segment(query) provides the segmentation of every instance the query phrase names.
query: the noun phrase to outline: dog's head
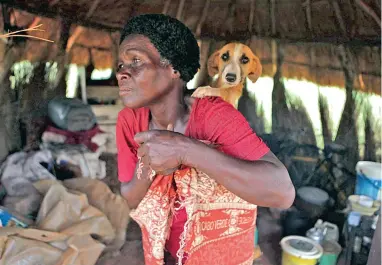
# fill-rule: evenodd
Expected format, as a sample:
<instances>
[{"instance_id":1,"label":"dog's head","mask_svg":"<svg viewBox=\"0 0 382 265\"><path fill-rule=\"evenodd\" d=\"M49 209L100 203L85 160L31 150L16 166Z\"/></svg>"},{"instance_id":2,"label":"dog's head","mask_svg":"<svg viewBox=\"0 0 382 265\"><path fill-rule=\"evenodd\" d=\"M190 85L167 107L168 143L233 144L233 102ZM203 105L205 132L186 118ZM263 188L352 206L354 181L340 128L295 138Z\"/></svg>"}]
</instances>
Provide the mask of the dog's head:
<instances>
[{"instance_id":1,"label":"dog's head","mask_svg":"<svg viewBox=\"0 0 382 265\"><path fill-rule=\"evenodd\" d=\"M210 56L208 60L208 74L212 77L218 74L222 77L223 82L231 86L235 86L244 81L247 76L252 82L256 82L260 76L262 72L262 66L258 57L254 55L250 48L244 44L238 43L229 43L219 50Z\"/></svg>"}]
</instances>

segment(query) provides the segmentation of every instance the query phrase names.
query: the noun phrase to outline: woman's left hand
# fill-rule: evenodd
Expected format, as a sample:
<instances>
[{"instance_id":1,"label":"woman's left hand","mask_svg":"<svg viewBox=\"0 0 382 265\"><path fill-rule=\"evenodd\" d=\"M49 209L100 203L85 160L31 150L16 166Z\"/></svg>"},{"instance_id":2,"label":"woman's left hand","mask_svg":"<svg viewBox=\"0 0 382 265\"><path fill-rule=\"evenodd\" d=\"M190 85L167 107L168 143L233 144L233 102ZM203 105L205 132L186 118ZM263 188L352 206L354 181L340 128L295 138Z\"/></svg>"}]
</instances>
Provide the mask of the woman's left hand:
<instances>
[{"instance_id":1,"label":"woman's left hand","mask_svg":"<svg viewBox=\"0 0 382 265\"><path fill-rule=\"evenodd\" d=\"M142 132L135 135L134 139L140 146L138 149L137 155L141 158L144 165L148 165L159 174L166 175L176 170L183 163L187 148L191 144L192 140L184 135L168 130L150 130L148 131Z\"/></svg>"}]
</instances>

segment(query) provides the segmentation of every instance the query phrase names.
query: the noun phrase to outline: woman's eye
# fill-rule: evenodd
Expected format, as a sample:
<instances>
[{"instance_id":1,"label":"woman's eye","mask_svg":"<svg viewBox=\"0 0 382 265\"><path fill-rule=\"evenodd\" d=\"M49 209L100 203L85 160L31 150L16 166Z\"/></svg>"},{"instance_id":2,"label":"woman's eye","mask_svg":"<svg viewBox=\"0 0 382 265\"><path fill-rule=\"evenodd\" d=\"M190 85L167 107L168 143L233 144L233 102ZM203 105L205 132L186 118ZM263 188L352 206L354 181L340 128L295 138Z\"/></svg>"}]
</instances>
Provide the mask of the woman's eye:
<instances>
[{"instance_id":1,"label":"woman's eye","mask_svg":"<svg viewBox=\"0 0 382 265\"><path fill-rule=\"evenodd\" d=\"M119 71L123 69L124 68L124 64L121 63L117 65L117 70Z\"/></svg>"},{"instance_id":2,"label":"woman's eye","mask_svg":"<svg viewBox=\"0 0 382 265\"><path fill-rule=\"evenodd\" d=\"M138 64L141 60L139 58L135 58L132 60L133 64Z\"/></svg>"},{"instance_id":3,"label":"woman's eye","mask_svg":"<svg viewBox=\"0 0 382 265\"><path fill-rule=\"evenodd\" d=\"M244 55L241 59L241 63L243 64L247 64L249 62L249 58L245 56Z\"/></svg>"}]
</instances>

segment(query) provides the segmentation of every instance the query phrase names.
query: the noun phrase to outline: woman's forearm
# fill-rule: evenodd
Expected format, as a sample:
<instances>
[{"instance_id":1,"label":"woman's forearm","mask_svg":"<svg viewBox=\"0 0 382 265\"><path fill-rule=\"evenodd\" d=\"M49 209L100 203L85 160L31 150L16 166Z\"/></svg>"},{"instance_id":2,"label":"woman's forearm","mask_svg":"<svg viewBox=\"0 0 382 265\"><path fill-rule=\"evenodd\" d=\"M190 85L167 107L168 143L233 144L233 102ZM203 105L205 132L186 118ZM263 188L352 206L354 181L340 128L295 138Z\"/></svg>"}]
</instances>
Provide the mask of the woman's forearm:
<instances>
[{"instance_id":1,"label":"woman's forearm","mask_svg":"<svg viewBox=\"0 0 382 265\"><path fill-rule=\"evenodd\" d=\"M184 159L186 165L196 168L204 172L236 195L249 202L257 205L266 207L287 208L293 203L295 192L288 173L284 166L275 158L270 155L267 156L268 159L253 161L247 161L234 158L225 154L202 143L195 142L188 149Z\"/></svg>"},{"instance_id":2,"label":"woman's forearm","mask_svg":"<svg viewBox=\"0 0 382 265\"><path fill-rule=\"evenodd\" d=\"M132 180L130 182L121 184L121 195L125 198L130 209L136 209L139 204L142 200L146 194L152 182L149 178L145 177L138 179L136 175L136 169ZM144 177L148 173L147 169L143 168L143 172L142 174Z\"/></svg>"}]
</instances>

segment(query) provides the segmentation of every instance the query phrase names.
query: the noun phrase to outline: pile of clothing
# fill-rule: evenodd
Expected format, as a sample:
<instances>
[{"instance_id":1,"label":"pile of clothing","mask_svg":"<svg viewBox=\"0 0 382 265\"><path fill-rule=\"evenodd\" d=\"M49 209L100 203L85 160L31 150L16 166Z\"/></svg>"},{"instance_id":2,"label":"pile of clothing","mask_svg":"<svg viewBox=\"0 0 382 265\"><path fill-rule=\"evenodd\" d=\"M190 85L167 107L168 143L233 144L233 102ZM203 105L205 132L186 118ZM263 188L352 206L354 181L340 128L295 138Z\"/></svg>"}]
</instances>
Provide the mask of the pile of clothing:
<instances>
[{"instance_id":1,"label":"pile of clothing","mask_svg":"<svg viewBox=\"0 0 382 265\"><path fill-rule=\"evenodd\" d=\"M106 175L106 166L105 162L99 159L100 155L106 150L106 144L112 137L111 135L102 131L97 124L95 116L90 106L77 99L59 98L49 101L48 110L48 115L51 122L46 128L42 135L42 142L41 149L47 149L51 151L57 164L64 164L69 163L78 166L81 171L82 177L90 178L103 179Z\"/></svg>"},{"instance_id":2,"label":"pile of clothing","mask_svg":"<svg viewBox=\"0 0 382 265\"><path fill-rule=\"evenodd\" d=\"M77 99L61 98L57 98L50 101L48 105L48 124L45 124L41 139L41 143L38 150L26 151L21 151L8 156L0 168L0 173L1 187L0 194L6 195L2 202L3 205L24 215L35 215L39 208L42 198L41 194L34 188L33 183L40 180L62 180L75 177L95 179L103 179L106 175L106 162L99 159L100 155L105 151L107 142L113 138L108 134L103 132L97 124L95 116L90 106Z\"/></svg>"},{"instance_id":3,"label":"pile of clothing","mask_svg":"<svg viewBox=\"0 0 382 265\"><path fill-rule=\"evenodd\" d=\"M72 264L83 265L94 265L100 257L113 255L120 250L125 241L127 227L129 219L129 209L126 202L122 197L111 192L107 185L98 180L82 178L74 178L62 182L55 180L41 180L33 183L34 187L43 198L36 220L26 228L17 226L9 226L0 228L0 265L16 265L20 264L37 265L68 265Z\"/></svg>"},{"instance_id":4,"label":"pile of clothing","mask_svg":"<svg viewBox=\"0 0 382 265\"><path fill-rule=\"evenodd\" d=\"M15 265L19 264L40 265L67 265L71 264L82 265L94 265L101 256L113 255L120 250L125 242L126 234L130 211L126 202L121 196L114 193L102 180L106 175L106 163L98 158L106 148L107 141L113 138L99 129L94 114L89 106L76 99L53 99L48 106L48 115L50 123L45 125L38 150L22 151L9 155L0 166L0 228L0 265Z\"/></svg>"}]
</instances>

